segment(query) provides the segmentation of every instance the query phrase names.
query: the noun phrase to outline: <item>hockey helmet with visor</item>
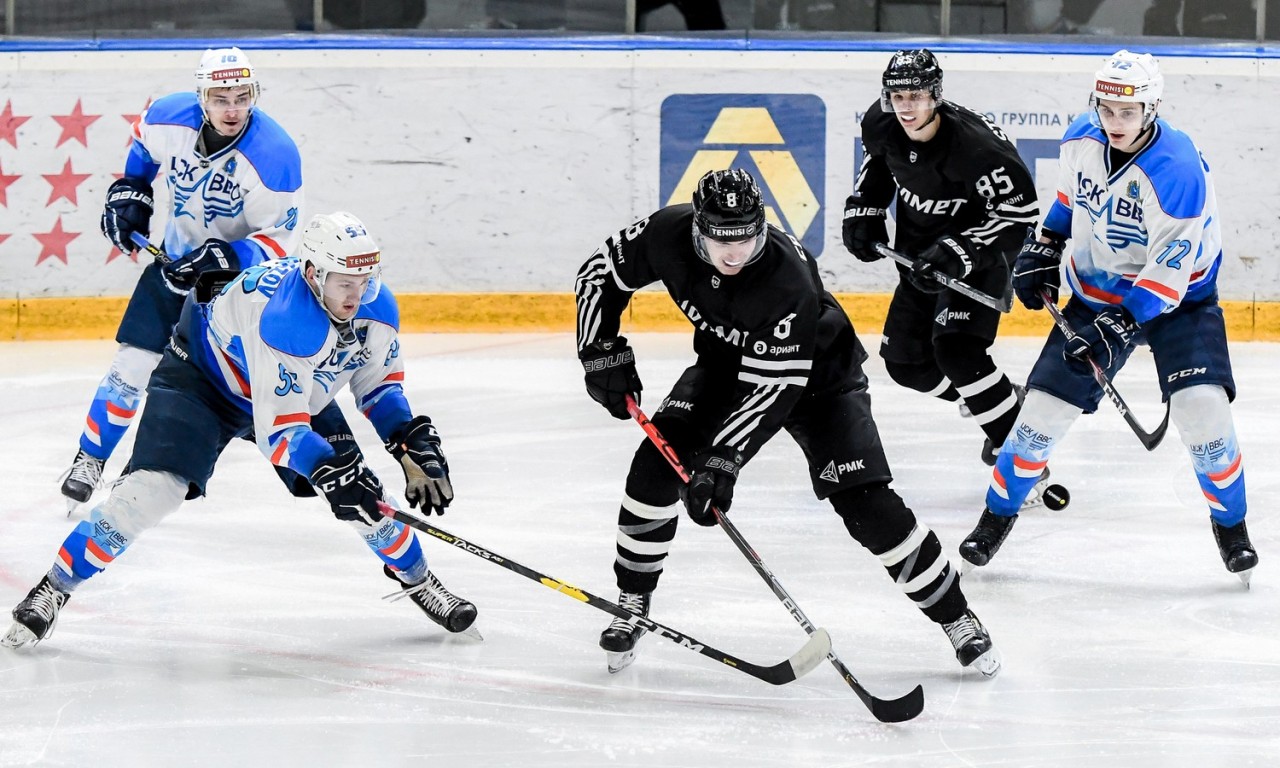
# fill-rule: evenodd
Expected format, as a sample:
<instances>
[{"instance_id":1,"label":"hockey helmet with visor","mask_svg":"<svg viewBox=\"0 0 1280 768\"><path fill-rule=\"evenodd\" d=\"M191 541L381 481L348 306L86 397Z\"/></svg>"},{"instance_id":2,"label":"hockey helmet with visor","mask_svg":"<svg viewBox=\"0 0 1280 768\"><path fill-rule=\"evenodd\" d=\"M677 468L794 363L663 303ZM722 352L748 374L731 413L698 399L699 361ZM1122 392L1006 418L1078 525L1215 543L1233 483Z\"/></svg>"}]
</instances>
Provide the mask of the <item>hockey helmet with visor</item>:
<instances>
[{"instance_id":1,"label":"hockey helmet with visor","mask_svg":"<svg viewBox=\"0 0 1280 768\"><path fill-rule=\"evenodd\" d=\"M731 274L759 258L767 239L767 224L761 192L755 180L748 171L740 169L710 171L700 179L693 195L694 220L692 233L695 249L700 258L723 272Z\"/></svg>"},{"instance_id":2,"label":"hockey helmet with visor","mask_svg":"<svg viewBox=\"0 0 1280 768\"><path fill-rule=\"evenodd\" d=\"M376 299L381 289L381 264L380 249L361 221L350 212L314 215L304 231L299 253L304 268L314 268L314 278L308 280L312 290L332 319L338 322L347 322L355 315L359 305L368 304Z\"/></svg>"},{"instance_id":3,"label":"hockey helmet with visor","mask_svg":"<svg viewBox=\"0 0 1280 768\"><path fill-rule=\"evenodd\" d=\"M934 108L941 99L943 71L935 55L927 49L909 49L896 51L882 75L881 108L887 113Z\"/></svg>"},{"instance_id":4,"label":"hockey helmet with visor","mask_svg":"<svg viewBox=\"0 0 1280 768\"><path fill-rule=\"evenodd\" d=\"M1155 120L1163 92L1164 79L1156 58L1150 54L1136 54L1124 49L1111 56L1095 74L1095 80L1090 99L1093 120L1099 127L1104 116L1110 121L1140 123L1139 131L1145 131ZM1103 101L1120 102L1122 106L1104 105ZM1125 108L1131 104L1133 109Z\"/></svg>"}]
</instances>

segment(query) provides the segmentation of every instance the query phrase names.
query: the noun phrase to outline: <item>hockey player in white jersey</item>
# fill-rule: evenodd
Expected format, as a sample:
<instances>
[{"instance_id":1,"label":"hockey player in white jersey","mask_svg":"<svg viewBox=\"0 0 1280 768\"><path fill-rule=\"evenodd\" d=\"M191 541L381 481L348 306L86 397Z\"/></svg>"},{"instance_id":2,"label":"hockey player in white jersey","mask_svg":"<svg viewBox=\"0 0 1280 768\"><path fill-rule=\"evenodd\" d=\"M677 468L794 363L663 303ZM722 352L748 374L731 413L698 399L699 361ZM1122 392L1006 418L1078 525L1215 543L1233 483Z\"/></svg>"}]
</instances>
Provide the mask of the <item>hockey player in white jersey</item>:
<instances>
[{"instance_id":1,"label":"hockey player in white jersey","mask_svg":"<svg viewBox=\"0 0 1280 768\"><path fill-rule=\"evenodd\" d=\"M446 508L454 496L439 435L427 416L413 416L400 384L405 373L397 335L399 319L395 296L380 282L381 252L360 221L348 212L316 216L306 227L299 257L267 262L243 271L207 305L189 297L169 344L148 385L148 401L125 476L64 541L50 570L13 611L14 622L0 644L17 647L46 638L73 589L103 570L186 499L202 496L220 453L232 439L252 434L267 460L310 479L338 517L352 525L382 562L385 572L428 617L451 632L467 632L477 615L474 605L450 593L430 570L413 530L379 512L384 490L352 442L338 450L312 427L312 417L331 407L336 394L345 386L405 471L407 500L428 514Z\"/></svg>"},{"instance_id":2,"label":"hockey player in white jersey","mask_svg":"<svg viewBox=\"0 0 1280 768\"><path fill-rule=\"evenodd\" d=\"M1216 279L1222 259L1221 226L1210 167L1190 138L1156 116L1165 84L1154 56L1121 50L1109 58L1095 76L1090 110L1066 130L1061 146L1059 191L1038 235L1030 234L1015 264L1013 284L1019 300L1031 310L1043 309L1042 291L1056 301L1063 270L1072 295L1063 312L1076 334L1070 340L1055 326L1028 380L1028 394L1018 421L998 457L979 524L960 547L960 555L972 565L986 566L1014 525L1021 501L1047 462L1049 454L1081 412L1093 413L1103 394L1087 366L1090 357L1111 377L1123 366L1136 343L1148 344L1153 353L1161 387L1208 507L1212 530L1226 569L1246 582L1258 559L1244 524L1247 509L1242 458L1229 406L1235 393L1222 310L1218 305Z\"/></svg>"},{"instance_id":3,"label":"hockey player in white jersey","mask_svg":"<svg viewBox=\"0 0 1280 768\"><path fill-rule=\"evenodd\" d=\"M103 467L135 416L149 375L158 362L186 294L197 276L210 269L238 270L292 253L298 242L297 222L302 203L301 161L295 143L278 123L255 106L260 90L256 70L238 47L205 51L195 74L195 89L166 96L153 103L135 123L123 177L110 186L101 220L102 233L124 254L137 250L132 233L150 236L153 211L153 181L163 176L171 202L162 245L171 260L145 266L115 336L120 346L89 407L78 450L61 488L70 510L87 501L100 484Z\"/></svg>"}]
</instances>

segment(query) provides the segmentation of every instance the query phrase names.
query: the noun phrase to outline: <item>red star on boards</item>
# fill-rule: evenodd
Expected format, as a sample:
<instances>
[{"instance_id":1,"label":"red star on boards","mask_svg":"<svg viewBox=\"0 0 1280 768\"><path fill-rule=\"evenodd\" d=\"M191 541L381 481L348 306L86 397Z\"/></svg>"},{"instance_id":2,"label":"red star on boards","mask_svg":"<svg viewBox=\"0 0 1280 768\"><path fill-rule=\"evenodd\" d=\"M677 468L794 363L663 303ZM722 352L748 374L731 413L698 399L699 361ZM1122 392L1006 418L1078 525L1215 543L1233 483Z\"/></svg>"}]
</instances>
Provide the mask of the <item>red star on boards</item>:
<instances>
[{"instance_id":1,"label":"red star on boards","mask_svg":"<svg viewBox=\"0 0 1280 768\"><path fill-rule=\"evenodd\" d=\"M88 126L99 119L102 115L85 115L82 110L81 100L78 99L70 115L63 116L53 115L52 118L62 126L62 132L56 146L60 146L71 139L76 139L87 148L87 140L86 131Z\"/></svg>"},{"instance_id":2,"label":"red star on boards","mask_svg":"<svg viewBox=\"0 0 1280 768\"><path fill-rule=\"evenodd\" d=\"M8 175L4 174L2 166L0 166L0 205L8 207L7 194L7 188L19 179L21 175Z\"/></svg>"},{"instance_id":3,"label":"red star on boards","mask_svg":"<svg viewBox=\"0 0 1280 768\"><path fill-rule=\"evenodd\" d=\"M141 118L141 113L137 114L125 114L121 116L130 126L130 133L126 145L132 142L133 138L133 125ZM144 113L152 105L152 100L149 96L142 112Z\"/></svg>"},{"instance_id":4,"label":"red star on boards","mask_svg":"<svg viewBox=\"0 0 1280 768\"><path fill-rule=\"evenodd\" d=\"M4 109L0 114L0 140L7 141L16 149L16 136L18 128L30 119L30 116L18 116L13 114L11 100L7 100Z\"/></svg>"},{"instance_id":5,"label":"red star on boards","mask_svg":"<svg viewBox=\"0 0 1280 768\"><path fill-rule=\"evenodd\" d=\"M11 236L10 234L0 233L0 243L2 243L6 240Z\"/></svg>"},{"instance_id":6,"label":"red star on boards","mask_svg":"<svg viewBox=\"0 0 1280 768\"><path fill-rule=\"evenodd\" d=\"M46 205L50 205L60 198L66 198L74 205L78 205L77 194L77 186L92 174L77 174L73 172L71 159L68 158L61 172L57 174L41 174L51 184L52 188L50 196Z\"/></svg>"},{"instance_id":7,"label":"red star on boards","mask_svg":"<svg viewBox=\"0 0 1280 768\"><path fill-rule=\"evenodd\" d=\"M81 235L79 233L64 232L60 214L54 226L48 233L31 233L33 237L41 243L42 248L35 265L39 265L48 258L59 258L64 264L68 263L66 251L68 243Z\"/></svg>"}]
</instances>

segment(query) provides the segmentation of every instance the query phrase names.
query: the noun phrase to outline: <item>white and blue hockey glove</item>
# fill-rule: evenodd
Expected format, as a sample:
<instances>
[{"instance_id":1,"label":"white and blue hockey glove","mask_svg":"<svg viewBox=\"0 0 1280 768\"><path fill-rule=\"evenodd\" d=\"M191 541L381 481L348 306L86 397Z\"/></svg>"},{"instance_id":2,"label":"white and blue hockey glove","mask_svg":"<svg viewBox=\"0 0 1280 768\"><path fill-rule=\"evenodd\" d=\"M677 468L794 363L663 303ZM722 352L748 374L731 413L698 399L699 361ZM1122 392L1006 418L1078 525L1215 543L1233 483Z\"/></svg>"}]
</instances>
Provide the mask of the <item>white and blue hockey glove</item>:
<instances>
[{"instance_id":1,"label":"white and blue hockey glove","mask_svg":"<svg viewBox=\"0 0 1280 768\"><path fill-rule=\"evenodd\" d=\"M377 504L383 497L383 487L377 477L366 467L360 454L355 451L348 451L320 462L310 475L310 482L323 494L337 519L349 521L358 521L371 526L379 523L383 517Z\"/></svg>"},{"instance_id":2,"label":"white and blue hockey glove","mask_svg":"<svg viewBox=\"0 0 1280 768\"><path fill-rule=\"evenodd\" d=\"M153 192L151 184L143 179L135 177L124 177L112 183L107 191L106 200L100 222L101 231L122 253L129 254L138 248L131 240L132 233L136 232L148 237L150 233L149 223L153 213Z\"/></svg>"},{"instance_id":3,"label":"white and blue hockey glove","mask_svg":"<svg viewBox=\"0 0 1280 768\"><path fill-rule=\"evenodd\" d=\"M1091 323L1078 330L1074 336L1066 341L1063 354L1069 363L1088 368L1087 360L1091 359L1108 372L1134 342L1139 328L1127 309L1121 306L1110 306L1100 312Z\"/></svg>"},{"instance_id":4,"label":"white and blue hockey glove","mask_svg":"<svg viewBox=\"0 0 1280 768\"><path fill-rule=\"evenodd\" d=\"M393 434L384 447L400 462L406 481L406 497L412 509L421 504L424 512L428 514L432 511L442 515L454 497L447 461L441 448L441 440L429 417L418 416Z\"/></svg>"}]
</instances>

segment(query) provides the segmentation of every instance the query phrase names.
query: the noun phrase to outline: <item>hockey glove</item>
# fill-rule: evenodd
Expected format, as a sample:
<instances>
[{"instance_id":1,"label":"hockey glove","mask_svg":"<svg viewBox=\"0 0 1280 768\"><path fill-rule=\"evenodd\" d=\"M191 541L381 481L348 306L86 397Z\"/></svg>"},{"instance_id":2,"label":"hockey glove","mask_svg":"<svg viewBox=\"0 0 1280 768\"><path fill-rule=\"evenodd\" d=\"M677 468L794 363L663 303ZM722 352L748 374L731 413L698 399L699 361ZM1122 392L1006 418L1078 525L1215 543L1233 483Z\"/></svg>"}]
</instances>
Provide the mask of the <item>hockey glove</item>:
<instances>
[{"instance_id":1,"label":"hockey glove","mask_svg":"<svg viewBox=\"0 0 1280 768\"><path fill-rule=\"evenodd\" d=\"M385 447L399 462L405 475L406 485L405 495L413 509L421 504L424 512L428 514L433 510L440 515L452 501L454 494L449 476L448 464L442 451L440 438L429 417L418 416L393 433Z\"/></svg>"},{"instance_id":2,"label":"hockey glove","mask_svg":"<svg viewBox=\"0 0 1280 768\"><path fill-rule=\"evenodd\" d=\"M1068 362L1079 367L1088 368L1087 361L1091 358L1105 371L1109 371L1122 357L1135 340L1139 327L1127 310L1121 306L1110 306L1100 312L1091 323L1078 330L1075 336L1066 341L1063 354Z\"/></svg>"},{"instance_id":3,"label":"hockey glove","mask_svg":"<svg viewBox=\"0 0 1280 768\"><path fill-rule=\"evenodd\" d=\"M918 289L926 293L940 293L946 289L941 283L934 279L934 274L941 274L953 279L961 279L972 273L976 259L972 244L965 238L956 236L946 235L924 250L916 259L908 275L908 281Z\"/></svg>"},{"instance_id":4,"label":"hockey glove","mask_svg":"<svg viewBox=\"0 0 1280 768\"><path fill-rule=\"evenodd\" d=\"M240 258L230 244L220 239L210 238L203 244L185 255L162 266L165 278L172 284L179 287L189 288L195 284L199 275L211 270L226 270L240 272Z\"/></svg>"},{"instance_id":5,"label":"hockey glove","mask_svg":"<svg viewBox=\"0 0 1280 768\"><path fill-rule=\"evenodd\" d=\"M1059 296L1060 284L1060 267L1065 240L1048 231L1041 232L1051 242L1041 243L1034 230L1030 230L1014 265L1012 280L1013 289L1020 302L1029 310L1039 310L1045 306L1040 292L1047 291L1055 304Z\"/></svg>"},{"instance_id":6,"label":"hockey glove","mask_svg":"<svg viewBox=\"0 0 1280 768\"><path fill-rule=\"evenodd\" d=\"M341 520L362 522L371 526L380 522L383 517L377 505L383 496L383 488L377 477L366 467L360 454L355 451L348 451L320 462L310 475L310 481L324 496L336 517Z\"/></svg>"},{"instance_id":7,"label":"hockey glove","mask_svg":"<svg viewBox=\"0 0 1280 768\"><path fill-rule=\"evenodd\" d=\"M151 184L143 179L135 177L124 177L113 182L108 189L105 206L100 220L101 231L122 253L129 254L138 249L131 239L132 233L137 232L145 236L150 234L150 220L153 213L153 192Z\"/></svg>"},{"instance_id":8,"label":"hockey glove","mask_svg":"<svg viewBox=\"0 0 1280 768\"><path fill-rule=\"evenodd\" d=\"M680 496L692 521L703 526L711 526L717 523L712 507L719 509L721 513L727 513L732 503L733 490L743 458L737 450L727 446L712 447L696 454L690 464L690 481L679 489Z\"/></svg>"},{"instance_id":9,"label":"hockey glove","mask_svg":"<svg viewBox=\"0 0 1280 768\"><path fill-rule=\"evenodd\" d=\"M625 337L607 340L600 340L586 346L579 354L585 373L586 389L591 398L605 407L611 415L618 419L629 419L625 396L632 395L638 404L643 387L635 366L634 355Z\"/></svg>"},{"instance_id":10,"label":"hockey glove","mask_svg":"<svg viewBox=\"0 0 1280 768\"><path fill-rule=\"evenodd\" d=\"M874 247L876 243L889 243L886 227L886 210L868 205L857 195L852 195L847 198L842 225L842 239L847 250L859 260L868 263L884 258Z\"/></svg>"}]
</instances>

